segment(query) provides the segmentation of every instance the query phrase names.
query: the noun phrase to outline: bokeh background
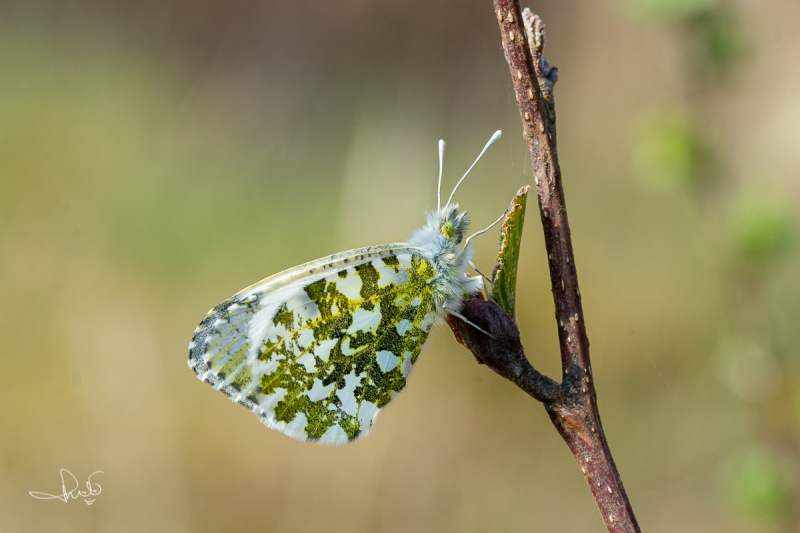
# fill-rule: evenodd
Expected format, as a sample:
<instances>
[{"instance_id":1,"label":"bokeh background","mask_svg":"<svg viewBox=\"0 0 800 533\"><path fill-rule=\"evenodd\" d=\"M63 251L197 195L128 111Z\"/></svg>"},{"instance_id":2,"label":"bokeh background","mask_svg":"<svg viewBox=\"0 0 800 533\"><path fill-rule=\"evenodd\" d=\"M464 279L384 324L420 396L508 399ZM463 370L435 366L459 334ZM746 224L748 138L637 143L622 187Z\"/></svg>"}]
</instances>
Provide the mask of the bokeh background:
<instances>
[{"instance_id":1,"label":"bokeh background","mask_svg":"<svg viewBox=\"0 0 800 533\"><path fill-rule=\"evenodd\" d=\"M532 177L492 8L489 0L192 1L2 0L0 15L0 532L291 531L604 531L578 466L539 405L473 360L444 327L432 334L406 391L383 413L371 437L339 449L300 443L263 427L253 416L198 381L186 365L188 341L206 311L239 289L279 270L347 248L405 240L436 201L437 139L446 138L445 189L449 190L496 128L506 132L457 194L478 227L496 219L518 188ZM795 0L565 0L527 4L548 24L547 58L561 69L556 94L560 154L601 411L610 445L643 530L654 532L800 532L800 253L798 249L800 182L800 5ZM527 352L538 370L557 378L561 367L539 216L531 209L520 264L518 314ZM59 468L71 470L82 483L93 470L103 490L94 504L35 500L28 491L60 492ZM477 241L477 264L490 271L497 241L490 235Z\"/></svg>"}]
</instances>

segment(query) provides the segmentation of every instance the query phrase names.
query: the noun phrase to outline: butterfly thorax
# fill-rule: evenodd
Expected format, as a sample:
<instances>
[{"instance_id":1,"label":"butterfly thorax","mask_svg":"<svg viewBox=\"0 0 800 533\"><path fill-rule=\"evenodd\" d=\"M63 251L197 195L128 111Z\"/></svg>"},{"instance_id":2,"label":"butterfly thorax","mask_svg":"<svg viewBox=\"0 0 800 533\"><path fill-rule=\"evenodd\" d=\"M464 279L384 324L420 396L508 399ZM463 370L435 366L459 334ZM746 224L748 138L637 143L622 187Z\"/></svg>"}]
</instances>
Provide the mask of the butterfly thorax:
<instances>
[{"instance_id":1,"label":"butterfly thorax","mask_svg":"<svg viewBox=\"0 0 800 533\"><path fill-rule=\"evenodd\" d=\"M426 225L415 231L405 245L418 248L422 256L431 263L436 273L431 283L437 315L442 318L446 311L459 311L463 297L473 296L479 292L481 284L480 278L469 277L465 275L474 254L470 243L463 249L459 246L463 240L469 224L467 213L458 211L458 204L452 204L426 213Z\"/></svg>"}]
</instances>

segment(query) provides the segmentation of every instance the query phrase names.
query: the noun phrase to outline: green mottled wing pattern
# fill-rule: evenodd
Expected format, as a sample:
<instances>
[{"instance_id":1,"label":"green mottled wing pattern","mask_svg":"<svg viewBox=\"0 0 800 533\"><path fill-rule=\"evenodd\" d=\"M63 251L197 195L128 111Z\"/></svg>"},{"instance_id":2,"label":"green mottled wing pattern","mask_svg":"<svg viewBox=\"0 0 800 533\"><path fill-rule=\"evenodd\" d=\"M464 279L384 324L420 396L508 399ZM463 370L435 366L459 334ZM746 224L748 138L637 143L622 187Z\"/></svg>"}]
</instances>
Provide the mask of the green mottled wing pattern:
<instances>
[{"instance_id":1,"label":"green mottled wing pattern","mask_svg":"<svg viewBox=\"0 0 800 533\"><path fill-rule=\"evenodd\" d=\"M435 273L433 266L414 249L398 244L353 250L300 266L250 287L211 310L197 329L190 345L189 364L201 379L250 409L268 426L295 438L333 444L343 443L369 433L379 411L403 388L436 316L432 283Z\"/></svg>"}]
</instances>

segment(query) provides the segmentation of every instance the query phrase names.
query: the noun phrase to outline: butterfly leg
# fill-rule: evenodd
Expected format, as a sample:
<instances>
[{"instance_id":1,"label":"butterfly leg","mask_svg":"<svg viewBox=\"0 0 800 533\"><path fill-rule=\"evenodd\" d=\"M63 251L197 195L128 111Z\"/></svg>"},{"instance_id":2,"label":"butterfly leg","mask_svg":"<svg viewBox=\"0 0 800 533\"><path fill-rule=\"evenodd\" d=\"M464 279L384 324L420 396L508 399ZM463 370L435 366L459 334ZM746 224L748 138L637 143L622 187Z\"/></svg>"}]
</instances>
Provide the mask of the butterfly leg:
<instances>
[{"instance_id":1,"label":"butterfly leg","mask_svg":"<svg viewBox=\"0 0 800 533\"><path fill-rule=\"evenodd\" d=\"M482 278L483 280L484 291L487 297L490 297L491 293L487 288L486 281L489 281L492 292L493 290L493 281L480 271L472 261L470 261L469 264Z\"/></svg>"},{"instance_id":2,"label":"butterfly leg","mask_svg":"<svg viewBox=\"0 0 800 533\"><path fill-rule=\"evenodd\" d=\"M459 313L448 309L445 305L444 309L446 312L460 319L471 326L493 339L495 339L495 337L480 327L475 324Z\"/></svg>"}]
</instances>

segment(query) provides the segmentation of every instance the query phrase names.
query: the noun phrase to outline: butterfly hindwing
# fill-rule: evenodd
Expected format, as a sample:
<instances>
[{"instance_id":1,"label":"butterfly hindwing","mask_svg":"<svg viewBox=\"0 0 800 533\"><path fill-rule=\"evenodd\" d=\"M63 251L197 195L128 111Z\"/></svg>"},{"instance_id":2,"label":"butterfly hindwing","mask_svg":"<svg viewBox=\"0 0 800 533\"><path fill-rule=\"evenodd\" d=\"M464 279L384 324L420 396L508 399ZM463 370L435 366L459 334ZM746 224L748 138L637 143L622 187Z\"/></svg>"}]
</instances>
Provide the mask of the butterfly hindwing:
<instances>
[{"instance_id":1,"label":"butterfly hindwing","mask_svg":"<svg viewBox=\"0 0 800 533\"><path fill-rule=\"evenodd\" d=\"M368 433L379 410L402 390L436 316L431 282L435 273L431 263L404 245L387 245L350 251L301 266L263 281L224 302L211 311L197 329L190 348L190 364L200 378L252 410L268 426L299 439L312 439L327 443L342 443Z\"/></svg>"}]
</instances>

